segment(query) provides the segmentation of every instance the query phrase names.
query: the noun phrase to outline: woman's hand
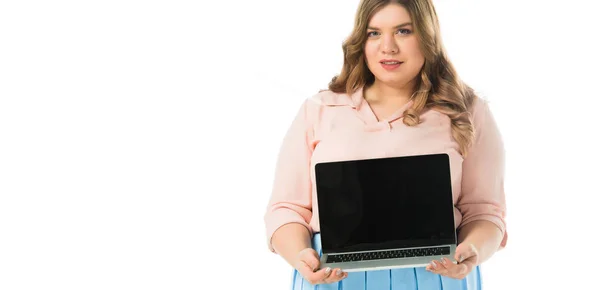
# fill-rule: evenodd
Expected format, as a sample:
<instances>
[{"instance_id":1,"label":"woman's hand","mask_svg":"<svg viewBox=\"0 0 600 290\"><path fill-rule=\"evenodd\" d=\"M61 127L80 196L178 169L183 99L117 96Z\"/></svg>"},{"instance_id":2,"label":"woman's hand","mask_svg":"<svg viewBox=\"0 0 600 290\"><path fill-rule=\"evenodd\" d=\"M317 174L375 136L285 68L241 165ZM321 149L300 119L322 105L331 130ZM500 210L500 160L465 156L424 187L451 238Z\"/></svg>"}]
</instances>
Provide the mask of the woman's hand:
<instances>
[{"instance_id":1,"label":"woman's hand","mask_svg":"<svg viewBox=\"0 0 600 290\"><path fill-rule=\"evenodd\" d=\"M328 268L318 270L320 265L320 262L318 254L313 248L306 248L298 253L295 265L294 266L303 277L310 283L314 285L319 284L335 283L347 277L347 273L342 272L342 270L338 268L334 269Z\"/></svg>"},{"instance_id":2,"label":"woman's hand","mask_svg":"<svg viewBox=\"0 0 600 290\"><path fill-rule=\"evenodd\" d=\"M471 243L461 243L456 247L455 260L459 263L455 264L448 259L444 258L440 261L434 260L425 268L430 272L457 279L461 279L465 278L478 263L479 259L478 249Z\"/></svg>"}]
</instances>

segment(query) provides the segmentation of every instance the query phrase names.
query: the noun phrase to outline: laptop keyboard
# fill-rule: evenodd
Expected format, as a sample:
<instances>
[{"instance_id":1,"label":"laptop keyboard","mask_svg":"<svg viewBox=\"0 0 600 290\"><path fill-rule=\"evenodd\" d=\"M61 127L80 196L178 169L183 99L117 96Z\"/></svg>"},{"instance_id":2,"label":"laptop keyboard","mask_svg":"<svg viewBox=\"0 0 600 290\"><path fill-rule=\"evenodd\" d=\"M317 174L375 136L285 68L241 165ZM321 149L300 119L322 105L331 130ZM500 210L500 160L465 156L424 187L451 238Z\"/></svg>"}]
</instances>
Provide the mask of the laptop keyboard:
<instances>
[{"instance_id":1,"label":"laptop keyboard","mask_svg":"<svg viewBox=\"0 0 600 290\"><path fill-rule=\"evenodd\" d=\"M407 249L384 251L368 252L344 254L339 254L329 255L327 259L327 263L362 261L375 260L390 259L403 258L422 257L442 255L446 255L450 253L450 249L449 245L444 247L419 248L417 249Z\"/></svg>"}]
</instances>

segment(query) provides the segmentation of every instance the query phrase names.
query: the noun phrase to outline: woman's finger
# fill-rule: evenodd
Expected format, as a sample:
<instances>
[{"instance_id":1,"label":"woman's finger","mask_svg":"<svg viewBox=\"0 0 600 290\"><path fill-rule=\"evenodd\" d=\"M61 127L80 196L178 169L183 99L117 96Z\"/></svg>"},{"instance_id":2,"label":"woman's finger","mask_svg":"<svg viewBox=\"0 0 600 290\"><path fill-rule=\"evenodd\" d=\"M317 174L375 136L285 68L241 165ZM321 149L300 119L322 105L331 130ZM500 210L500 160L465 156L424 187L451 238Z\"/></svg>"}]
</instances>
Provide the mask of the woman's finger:
<instances>
[{"instance_id":1,"label":"woman's finger","mask_svg":"<svg viewBox=\"0 0 600 290\"><path fill-rule=\"evenodd\" d=\"M446 258L442 258L442 263L447 270L444 274L449 277L456 278L458 278L463 269L461 267L465 265L455 264L453 262Z\"/></svg>"},{"instance_id":2,"label":"woman's finger","mask_svg":"<svg viewBox=\"0 0 600 290\"><path fill-rule=\"evenodd\" d=\"M302 261L308 265L313 271L317 270L320 264L319 256L315 250L311 248L307 248L299 252L298 257L300 261Z\"/></svg>"},{"instance_id":3,"label":"woman's finger","mask_svg":"<svg viewBox=\"0 0 600 290\"><path fill-rule=\"evenodd\" d=\"M450 259L445 258L441 258L439 262L440 265L449 272L451 272L456 269L455 268L456 265L449 260Z\"/></svg>"},{"instance_id":4,"label":"woman's finger","mask_svg":"<svg viewBox=\"0 0 600 290\"><path fill-rule=\"evenodd\" d=\"M471 271L473 263L472 262L473 256L472 258L464 260L463 263L459 263L457 264L451 263L451 261L447 259L445 264L447 271L439 274L452 278L457 279L462 279L467 276L470 271Z\"/></svg>"},{"instance_id":5,"label":"woman's finger","mask_svg":"<svg viewBox=\"0 0 600 290\"><path fill-rule=\"evenodd\" d=\"M348 273L341 270L342 269L337 268L333 270L330 276L326 279L325 278L325 283L335 283L340 281L347 277Z\"/></svg>"},{"instance_id":6,"label":"woman's finger","mask_svg":"<svg viewBox=\"0 0 600 290\"><path fill-rule=\"evenodd\" d=\"M478 255L478 252L474 244L470 243L466 244L464 243L460 243L462 244L459 244L456 250L455 255L454 257L457 262L460 263L465 260Z\"/></svg>"},{"instance_id":7,"label":"woman's finger","mask_svg":"<svg viewBox=\"0 0 600 290\"><path fill-rule=\"evenodd\" d=\"M472 256L462 261L461 263L457 264L457 266L460 266L458 271L459 273L458 275L461 279L467 276L472 269L474 268L477 263L478 256L476 255L477 256Z\"/></svg>"},{"instance_id":8,"label":"woman's finger","mask_svg":"<svg viewBox=\"0 0 600 290\"><path fill-rule=\"evenodd\" d=\"M440 262L436 260L433 260L426 268L427 270L436 274L444 275L446 274L448 270Z\"/></svg>"},{"instance_id":9,"label":"woman's finger","mask_svg":"<svg viewBox=\"0 0 600 290\"><path fill-rule=\"evenodd\" d=\"M470 271L468 264L454 264L450 259L444 258L439 261L435 260L431 262L431 264L426 267L427 270L433 273L456 279L462 279ZM467 262L467 260L464 261Z\"/></svg>"},{"instance_id":10,"label":"woman's finger","mask_svg":"<svg viewBox=\"0 0 600 290\"><path fill-rule=\"evenodd\" d=\"M314 285L323 283L332 273L332 269L328 267L314 272L308 264L304 263L304 266L299 269L298 269L300 273L305 279L307 281L311 284Z\"/></svg>"}]
</instances>

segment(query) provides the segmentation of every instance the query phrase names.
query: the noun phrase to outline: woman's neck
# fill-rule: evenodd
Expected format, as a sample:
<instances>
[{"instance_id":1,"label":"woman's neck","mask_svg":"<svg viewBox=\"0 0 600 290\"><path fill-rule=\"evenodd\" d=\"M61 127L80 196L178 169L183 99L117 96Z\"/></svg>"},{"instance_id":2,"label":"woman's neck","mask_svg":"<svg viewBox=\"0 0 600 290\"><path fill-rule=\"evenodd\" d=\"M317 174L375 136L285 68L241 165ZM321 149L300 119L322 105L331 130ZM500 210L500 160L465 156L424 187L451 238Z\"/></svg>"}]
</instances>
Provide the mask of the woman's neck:
<instances>
[{"instance_id":1,"label":"woman's neck","mask_svg":"<svg viewBox=\"0 0 600 290\"><path fill-rule=\"evenodd\" d=\"M364 93L364 97L369 101L380 103L386 103L390 102L394 103L399 102L404 103L408 102L411 98L414 92L414 85L412 82L403 87L397 86L392 86L376 81L372 85L367 88Z\"/></svg>"}]
</instances>

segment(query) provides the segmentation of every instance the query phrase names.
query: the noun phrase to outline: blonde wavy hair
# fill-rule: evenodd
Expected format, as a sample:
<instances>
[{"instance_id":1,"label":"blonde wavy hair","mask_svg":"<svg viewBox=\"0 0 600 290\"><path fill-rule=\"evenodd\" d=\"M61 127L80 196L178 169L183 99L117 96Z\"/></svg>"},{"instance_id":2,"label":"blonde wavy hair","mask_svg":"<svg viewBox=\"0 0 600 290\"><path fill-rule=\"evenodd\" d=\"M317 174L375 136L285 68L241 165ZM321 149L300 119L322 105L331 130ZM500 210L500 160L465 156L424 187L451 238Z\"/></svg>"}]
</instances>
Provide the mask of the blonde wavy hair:
<instances>
[{"instance_id":1,"label":"blonde wavy hair","mask_svg":"<svg viewBox=\"0 0 600 290\"><path fill-rule=\"evenodd\" d=\"M344 63L340 74L333 77L328 86L329 90L338 93L354 93L359 89L374 82L375 78L367 66L364 49L367 38L367 27L370 20L376 12L389 4L394 3L402 5L409 13L413 23L414 31L419 40L421 51L424 55L425 61L417 80L416 91L412 94L413 105L404 114L403 123L409 126L414 126L420 123L420 114L425 109L435 109L447 115L451 120L452 135L459 145L459 152L465 157L474 135L470 111L475 98L474 90L460 80L454 67L448 58L441 39L439 24L436 11L431 0L361 0L355 18L353 31L343 43Z\"/></svg>"}]
</instances>

